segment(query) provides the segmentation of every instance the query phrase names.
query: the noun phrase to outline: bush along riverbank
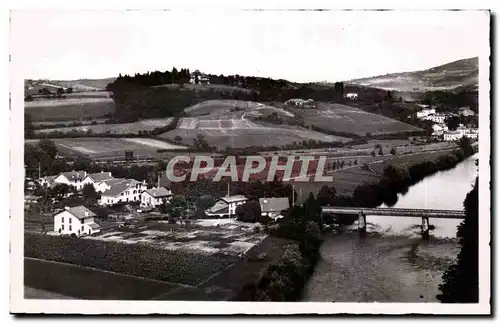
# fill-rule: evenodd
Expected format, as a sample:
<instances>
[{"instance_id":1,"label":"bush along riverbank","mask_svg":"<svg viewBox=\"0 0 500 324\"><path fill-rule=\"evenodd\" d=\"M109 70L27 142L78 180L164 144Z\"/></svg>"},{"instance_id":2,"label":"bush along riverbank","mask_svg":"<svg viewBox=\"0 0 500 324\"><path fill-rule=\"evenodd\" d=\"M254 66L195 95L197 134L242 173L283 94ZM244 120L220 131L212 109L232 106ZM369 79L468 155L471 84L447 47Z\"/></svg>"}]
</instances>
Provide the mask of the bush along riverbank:
<instances>
[{"instance_id":1,"label":"bush along riverbank","mask_svg":"<svg viewBox=\"0 0 500 324\"><path fill-rule=\"evenodd\" d=\"M258 301L296 301L300 300L303 289L312 273L319 258L319 251L322 241L321 235L322 223L320 213L320 207L312 193L304 205L291 208L282 220L276 227L269 229L269 234L288 239L294 240L296 244L290 244L286 249L281 260L274 262L266 269L255 283L245 286L244 291L240 295L245 296L245 300Z\"/></svg>"},{"instance_id":2,"label":"bush along riverbank","mask_svg":"<svg viewBox=\"0 0 500 324\"><path fill-rule=\"evenodd\" d=\"M460 144L460 148L448 154L441 156L436 161L427 161L409 166L401 165L389 165L384 171L382 179L376 183L366 184L361 185L356 188L353 194L351 202L353 206L374 208L379 206L384 203L389 206L395 205L398 199L398 194L407 192L409 187L419 182L425 178L438 172L451 169L464 160L475 153L468 140L465 137Z\"/></svg>"}]
</instances>

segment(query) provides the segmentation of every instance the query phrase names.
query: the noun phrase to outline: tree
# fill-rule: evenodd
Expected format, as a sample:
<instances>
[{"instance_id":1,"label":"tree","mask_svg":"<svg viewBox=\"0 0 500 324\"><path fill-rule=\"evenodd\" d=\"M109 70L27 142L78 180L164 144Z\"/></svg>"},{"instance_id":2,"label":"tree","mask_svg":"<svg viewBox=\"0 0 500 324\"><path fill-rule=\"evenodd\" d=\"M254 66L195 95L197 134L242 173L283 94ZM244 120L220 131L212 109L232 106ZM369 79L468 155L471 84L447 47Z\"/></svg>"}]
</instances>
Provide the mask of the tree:
<instances>
[{"instance_id":1,"label":"tree","mask_svg":"<svg viewBox=\"0 0 500 324\"><path fill-rule=\"evenodd\" d=\"M237 207L235 213L236 213L236 217L238 221L247 222L256 222L260 219L261 213L261 208L259 202L254 200L250 200L252 201L248 201L244 204Z\"/></svg>"},{"instance_id":2,"label":"tree","mask_svg":"<svg viewBox=\"0 0 500 324\"><path fill-rule=\"evenodd\" d=\"M396 155L396 150L393 146L393 148L391 148L390 154L395 155Z\"/></svg>"},{"instance_id":3,"label":"tree","mask_svg":"<svg viewBox=\"0 0 500 324\"><path fill-rule=\"evenodd\" d=\"M42 139L37 144L40 149L47 154L48 157L53 160L56 156L57 154L57 150L56 146L53 141L52 141L48 139Z\"/></svg>"},{"instance_id":4,"label":"tree","mask_svg":"<svg viewBox=\"0 0 500 324\"><path fill-rule=\"evenodd\" d=\"M68 94L73 92L73 88L72 87L68 87L66 92L68 93Z\"/></svg>"},{"instance_id":5,"label":"tree","mask_svg":"<svg viewBox=\"0 0 500 324\"><path fill-rule=\"evenodd\" d=\"M374 158L376 155L375 150L374 152L373 150L371 154Z\"/></svg>"},{"instance_id":6,"label":"tree","mask_svg":"<svg viewBox=\"0 0 500 324\"><path fill-rule=\"evenodd\" d=\"M479 210L478 201L478 177L477 179L473 188L467 195L464 202L465 218L458 227L457 236L460 240L461 250L457 258L457 262L449 267L445 272L443 276L443 282L439 287L441 292L436 298L443 303L479 303L478 265L479 261L478 254L478 214Z\"/></svg>"},{"instance_id":7,"label":"tree","mask_svg":"<svg viewBox=\"0 0 500 324\"><path fill-rule=\"evenodd\" d=\"M460 118L456 116L450 116L452 117L447 117L445 120L445 122L449 130L456 130L458 127L460 123Z\"/></svg>"},{"instance_id":8,"label":"tree","mask_svg":"<svg viewBox=\"0 0 500 324\"><path fill-rule=\"evenodd\" d=\"M67 195L68 194L72 191L72 189L69 185L62 183L61 183L54 186L51 191L52 196L53 196L60 199Z\"/></svg>"},{"instance_id":9,"label":"tree","mask_svg":"<svg viewBox=\"0 0 500 324\"><path fill-rule=\"evenodd\" d=\"M379 155L381 156L385 155L383 153L383 150L381 146L379 149Z\"/></svg>"},{"instance_id":10,"label":"tree","mask_svg":"<svg viewBox=\"0 0 500 324\"><path fill-rule=\"evenodd\" d=\"M474 150L472 147L470 139L464 136L464 137L461 138L459 144L460 148L463 150L465 157L468 157L474 154Z\"/></svg>"},{"instance_id":11,"label":"tree","mask_svg":"<svg viewBox=\"0 0 500 324\"><path fill-rule=\"evenodd\" d=\"M317 195L317 201L320 206L321 206L333 205L334 199L335 201L336 190L334 186L328 187L330 186L325 185L320 188L320 189Z\"/></svg>"},{"instance_id":12,"label":"tree","mask_svg":"<svg viewBox=\"0 0 500 324\"><path fill-rule=\"evenodd\" d=\"M177 135L177 136L174 137L174 142L178 144L179 143L182 141L182 137Z\"/></svg>"},{"instance_id":13,"label":"tree","mask_svg":"<svg viewBox=\"0 0 500 324\"><path fill-rule=\"evenodd\" d=\"M92 199L92 200L97 198L98 196L97 192L96 192L94 187L93 184L85 184L82 189L82 194L83 192L84 197Z\"/></svg>"},{"instance_id":14,"label":"tree","mask_svg":"<svg viewBox=\"0 0 500 324\"><path fill-rule=\"evenodd\" d=\"M25 138L29 138L33 137L34 133L34 125L33 127L31 116L28 114L24 114L24 130Z\"/></svg>"}]
</instances>

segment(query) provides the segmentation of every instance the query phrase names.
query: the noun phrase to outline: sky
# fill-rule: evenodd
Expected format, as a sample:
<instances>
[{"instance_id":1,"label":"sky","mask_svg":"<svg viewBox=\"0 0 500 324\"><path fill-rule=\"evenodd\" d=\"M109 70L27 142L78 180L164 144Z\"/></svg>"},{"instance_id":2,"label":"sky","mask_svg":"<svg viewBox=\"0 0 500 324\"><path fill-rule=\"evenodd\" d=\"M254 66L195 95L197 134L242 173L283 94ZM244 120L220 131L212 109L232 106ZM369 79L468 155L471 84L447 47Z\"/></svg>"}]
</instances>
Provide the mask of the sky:
<instances>
[{"instance_id":1,"label":"sky","mask_svg":"<svg viewBox=\"0 0 500 324\"><path fill-rule=\"evenodd\" d=\"M185 10L167 11L142 10L130 11L109 10L91 11L30 10L11 12L11 60L18 73L23 73L24 78L69 80L69 79L114 77L120 74L129 74L185 68L213 74L234 74L278 78L300 82L339 81L391 73L425 69L459 59L480 56L484 46L481 42L484 38L477 35L489 33L487 12L473 11L231 11L189 11Z\"/></svg>"}]
</instances>

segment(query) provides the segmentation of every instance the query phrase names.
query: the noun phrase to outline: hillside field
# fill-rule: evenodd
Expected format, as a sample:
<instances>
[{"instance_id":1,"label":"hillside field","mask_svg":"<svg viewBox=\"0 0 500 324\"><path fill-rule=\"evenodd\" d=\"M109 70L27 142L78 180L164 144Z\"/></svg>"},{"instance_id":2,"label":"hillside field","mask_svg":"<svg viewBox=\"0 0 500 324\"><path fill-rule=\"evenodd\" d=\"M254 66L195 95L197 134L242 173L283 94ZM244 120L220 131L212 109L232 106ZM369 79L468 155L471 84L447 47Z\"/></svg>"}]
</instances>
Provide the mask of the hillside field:
<instances>
[{"instance_id":1,"label":"hillside field","mask_svg":"<svg viewBox=\"0 0 500 324\"><path fill-rule=\"evenodd\" d=\"M99 118L105 115L114 113L115 107L113 99L104 97L98 98L86 97L88 98L73 98L59 99L41 100L25 102L25 113L30 115L33 121L74 120L89 117Z\"/></svg>"},{"instance_id":2,"label":"hillside field","mask_svg":"<svg viewBox=\"0 0 500 324\"><path fill-rule=\"evenodd\" d=\"M390 134L404 132L420 131L421 129L384 116L366 112L362 110L348 106L339 104L326 104L320 103L317 109L299 109L293 108L289 110L293 113L303 118L306 124L313 125L323 130L327 131L349 133L353 133L362 136L366 136L369 132L373 135L384 134Z\"/></svg>"}]
</instances>

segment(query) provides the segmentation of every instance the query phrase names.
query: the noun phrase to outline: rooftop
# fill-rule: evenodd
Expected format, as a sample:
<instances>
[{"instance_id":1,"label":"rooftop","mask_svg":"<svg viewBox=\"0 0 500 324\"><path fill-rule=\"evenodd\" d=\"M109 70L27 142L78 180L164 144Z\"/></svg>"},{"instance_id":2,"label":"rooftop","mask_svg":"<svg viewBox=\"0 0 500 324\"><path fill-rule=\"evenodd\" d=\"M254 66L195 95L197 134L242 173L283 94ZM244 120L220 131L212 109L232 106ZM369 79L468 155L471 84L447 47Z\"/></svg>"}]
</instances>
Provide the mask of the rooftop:
<instances>
[{"instance_id":1,"label":"rooftop","mask_svg":"<svg viewBox=\"0 0 500 324\"><path fill-rule=\"evenodd\" d=\"M66 211L70 213L79 219L84 219L90 217L94 217L97 215L84 206L77 206L75 207L65 207L65 210L64 210L57 214L59 214Z\"/></svg>"},{"instance_id":2,"label":"rooftop","mask_svg":"<svg viewBox=\"0 0 500 324\"><path fill-rule=\"evenodd\" d=\"M221 199L227 203L242 201L248 200L245 196L241 195L235 195L233 196L229 196L221 197Z\"/></svg>"},{"instance_id":3,"label":"rooftop","mask_svg":"<svg viewBox=\"0 0 500 324\"><path fill-rule=\"evenodd\" d=\"M153 197L161 197L170 196L171 194L171 192L165 188L161 187L157 188L152 188L144 191L146 192Z\"/></svg>"},{"instance_id":4,"label":"rooftop","mask_svg":"<svg viewBox=\"0 0 500 324\"><path fill-rule=\"evenodd\" d=\"M82 179L87 175L86 171L71 171L69 172L62 172L61 174L67 178L68 180L77 179Z\"/></svg>"},{"instance_id":5,"label":"rooftop","mask_svg":"<svg viewBox=\"0 0 500 324\"><path fill-rule=\"evenodd\" d=\"M98 182L111 179L114 179L111 173L112 172L101 172L97 173L93 173L86 175L89 177L95 182Z\"/></svg>"},{"instance_id":6,"label":"rooftop","mask_svg":"<svg viewBox=\"0 0 500 324\"><path fill-rule=\"evenodd\" d=\"M102 196L115 197L117 196L127 189L134 186L135 185L140 184L142 183L138 181L133 179L122 179L122 181L115 184L110 184L111 188L107 190L102 193Z\"/></svg>"},{"instance_id":7,"label":"rooftop","mask_svg":"<svg viewBox=\"0 0 500 324\"><path fill-rule=\"evenodd\" d=\"M273 197L274 198L259 198L259 203L263 212L281 212L281 211L289 209L290 205L289 204L289 199L286 197L281 197L277 198Z\"/></svg>"}]
</instances>

